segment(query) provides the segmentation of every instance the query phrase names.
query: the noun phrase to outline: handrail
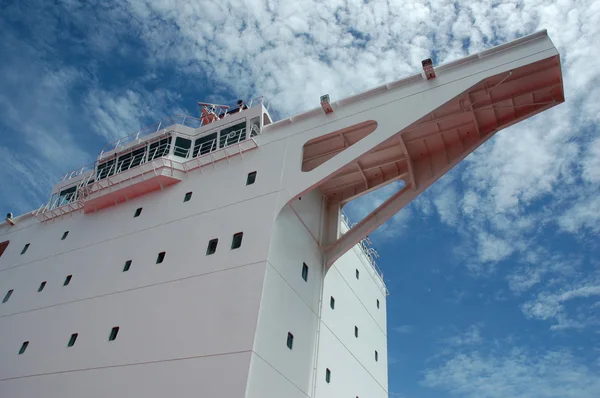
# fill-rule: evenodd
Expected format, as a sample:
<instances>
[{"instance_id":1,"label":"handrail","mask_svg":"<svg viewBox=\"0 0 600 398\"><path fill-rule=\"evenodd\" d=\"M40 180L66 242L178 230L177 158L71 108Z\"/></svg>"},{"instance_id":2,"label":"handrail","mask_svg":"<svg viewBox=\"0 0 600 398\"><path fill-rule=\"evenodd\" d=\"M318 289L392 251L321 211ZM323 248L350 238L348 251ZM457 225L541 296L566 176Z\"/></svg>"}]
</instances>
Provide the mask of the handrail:
<instances>
[{"instance_id":1,"label":"handrail","mask_svg":"<svg viewBox=\"0 0 600 398\"><path fill-rule=\"evenodd\" d=\"M383 283L383 273L376 263L375 258L379 258L379 253L378 255L377 251L372 247L367 246L372 244L367 236L361 240L358 244L363 253L369 261L373 269L382 281ZM348 230L352 229L350 223L348 216L342 212L342 222L344 223Z\"/></svg>"}]
</instances>

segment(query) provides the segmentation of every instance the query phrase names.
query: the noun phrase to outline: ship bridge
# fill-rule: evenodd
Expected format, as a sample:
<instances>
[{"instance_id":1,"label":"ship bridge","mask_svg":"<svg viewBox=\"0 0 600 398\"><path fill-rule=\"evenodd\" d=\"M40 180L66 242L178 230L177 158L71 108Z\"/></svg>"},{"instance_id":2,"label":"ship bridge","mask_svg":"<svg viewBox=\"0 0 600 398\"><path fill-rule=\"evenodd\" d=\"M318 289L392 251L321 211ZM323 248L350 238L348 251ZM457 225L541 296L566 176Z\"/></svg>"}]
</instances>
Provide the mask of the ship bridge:
<instances>
[{"instance_id":1,"label":"ship bridge","mask_svg":"<svg viewBox=\"0 0 600 398\"><path fill-rule=\"evenodd\" d=\"M184 115L170 117L106 145L94 163L66 174L54 188L50 200L39 208L34 214L42 222L82 209L85 213L94 212L104 208L177 183L189 172L238 156L243 157L244 152L257 147L256 139L263 127L273 122L269 113L269 102L263 97L259 97L232 109L228 106L200 102L201 118Z\"/></svg>"}]
</instances>

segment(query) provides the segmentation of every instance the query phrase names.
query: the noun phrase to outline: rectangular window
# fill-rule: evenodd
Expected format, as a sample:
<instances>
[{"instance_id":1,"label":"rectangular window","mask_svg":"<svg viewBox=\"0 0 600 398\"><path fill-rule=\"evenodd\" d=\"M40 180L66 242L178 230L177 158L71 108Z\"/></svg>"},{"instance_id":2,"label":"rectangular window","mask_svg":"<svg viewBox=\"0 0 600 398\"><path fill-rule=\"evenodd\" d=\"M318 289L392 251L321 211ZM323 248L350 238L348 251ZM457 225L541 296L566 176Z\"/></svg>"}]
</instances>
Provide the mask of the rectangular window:
<instances>
[{"instance_id":1,"label":"rectangular window","mask_svg":"<svg viewBox=\"0 0 600 398\"><path fill-rule=\"evenodd\" d=\"M331 309L334 309L335 307L335 300L333 296L331 296L330 299L330 305Z\"/></svg>"},{"instance_id":2,"label":"rectangular window","mask_svg":"<svg viewBox=\"0 0 600 398\"><path fill-rule=\"evenodd\" d=\"M193 192L189 192L185 194L183 202L187 202L191 199Z\"/></svg>"},{"instance_id":3,"label":"rectangular window","mask_svg":"<svg viewBox=\"0 0 600 398\"><path fill-rule=\"evenodd\" d=\"M309 270L307 265L305 264L307 263L303 263L302 272L302 279L305 281L307 281L308 273Z\"/></svg>"},{"instance_id":4,"label":"rectangular window","mask_svg":"<svg viewBox=\"0 0 600 398\"><path fill-rule=\"evenodd\" d=\"M355 274L356 275L356 279L359 279L359 271L357 268Z\"/></svg>"},{"instance_id":5,"label":"rectangular window","mask_svg":"<svg viewBox=\"0 0 600 398\"><path fill-rule=\"evenodd\" d=\"M294 337L292 333L288 332L287 341L287 347L291 350L293 347L293 343Z\"/></svg>"},{"instance_id":6,"label":"rectangular window","mask_svg":"<svg viewBox=\"0 0 600 398\"><path fill-rule=\"evenodd\" d=\"M356 338L358 338L358 336L359 330L357 326L355 326L354 333Z\"/></svg>"},{"instance_id":7,"label":"rectangular window","mask_svg":"<svg viewBox=\"0 0 600 398\"><path fill-rule=\"evenodd\" d=\"M156 264L159 264L163 262L166 254L166 252L160 252L157 257Z\"/></svg>"},{"instance_id":8,"label":"rectangular window","mask_svg":"<svg viewBox=\"0 0 600 398\"><path fill-rule=\"evenodd\" d=\"M180 137L176 137L175 141L174 154L176 156L184 158L187 158L190 151L191 144L191 140Z\"/></svg>"},{"instance_id":9,"label":"rectangular window","mask_svg":"<svg viewBox=\"0 0 600 398\"><path fill-rule=\"evenodd\" d=\"M77 339L78 335L77 333L73 333L70 338L68 343L68 347L72 347L75 343Z\"/></svg>"},{"instance_id":10,"label":"rectangular window","mask_svg":"<svg viewBox=\"0 0 600 398\"><path fill-rule=\"evenodd\" d=\"M23 255L28 249L30 245L30 243L27 243L22 250L21 255Z\"/></svg>"},{"instance_id":11,"label":"rectangular window","mask_svg":"<svg viewBox=\"0 0 600 398\"><path fill-rule=\"evenodd\" d=\"M102 163L98 164L97 168L96 177L97 180L103 179L114 174L115 174L116 166L116 161L114 158L109 160ZM64 191L60 193L62 197L63 195Z\"/></svg>"},{"instance_id":12,"label":"rectangular window","mask_svg":"<svg viewBox=\"0 0 600 398\"><path fill-rule=\"evenodd\" d=\"M29 344L29 341L24 341L26 342L23 342L18 354L21 355L25 352Z\"/></svg>"},{"instance_id":13,"label":"rectangular window","mask_svg":"<svg viewBox=\"0 0 600 398\"><path fill-rule=\"evenodd\" d=\"M211 255L215 253L217 248L218 243L218 239L216 238L209 241L208 246L206 251L206 255Z\"/></svg>"},{"instance_id":14,"label":"rectangular window","mask_svg":"<svg viewBox=\"0 0 600 398\"><path fill-rule=\"evenodd\" d=\"M10 298L14 290L15 289L10 289L6 294L2 302L2 303L6 303Z\"/></svg>"},{"instance_id":15,"label":"rectangular window","mask_svg":"<svg viewBox=\"0 0 600 398\"><path fill-rule=\"evenodd\" d=\"M375 349L375 353L374 351L375 355L375 361L378 361L378 353Z\"/></svg>"},{"instance_id":16,"label":"rectangular window","mask_svg":"<svg viewBox=\"0 0 600 398\"><path fill-rule=\"evenodd\" d=\"M63 286L65 286L69 285L70 282L72 278L72 275L68 275L65 280Z\"/></svg>"},{"instance_id":17,"label":"rectangular window","mask_svg":"<svg viewBox=\"0 0 600 398\"><path fill-rule=\"evenodd\" d=\"M109 336L109 341L114 341L117 337L119 331L119 327L117 326L115 327L113 327Z\"/></svg>"},{"instance_id":18,"label":"rectangular window","mask_svg":"<svg viewBox=\"0 0 600 398\"><path fill-rule=\"evenodd\" d=\"M40 287L39 285L38 292L44 291L43 290L45 287L47 282L46 281L42 281L44 282L41 282Z\"/></svg>"},{"instance_id":19,"label":"rectangular window","mask_svg":"<svg viewBox=\"0 0 600 398\"><path fill-rule=\"evenodd\" d=\"M240 247L241 247L243 235L243 233L241 232L233 235L231 249L236 249Z\"/></svg>"},{"instance_id":20,"label":"rectangular window","mask_svg":"<svg viewBox=\"0 0 600 398\"><path fill-rule=\"evenodd\" d=\"M130 268L132 263L132 260L127 260L124 265L123 270L123 272L125 272L129 271Z\"/></svg>"},{"instance_id":21,"label":"rectangular window","mask_svg":"<svg viewBox=\"0 0 600 398\"><path fill-rule=\"evenodd\" d=\"M193 157L201 156L216 150L217 148L217 132L213 133L195 140L193 153Z\"/></svg>"},{"instance_id":22,"label":"rectangular window","mask_svg":"<svg viewBox=\"0 0 600 398\"><path fill-rule=\"evenodd\" d=\"M134 214L134 218L139 217L141 215L142 211L143 208L141 207L137 209L136 210Z\"/></svg>"},{"instance_id":23,"label":"rectangular window","mask_svg":"<svg viewBox=\"0 0 600 398\"><path fill-rule=\"evenodd\" d=\"M379 299L377 299L376 303L378 310L380 307L380 303Z\"/></svg>"},{"instance_id":24,"label":"rectangular window","mask_svg":"<svg viewBox=\"0 0 600 398\"><path fill-rule=\"evenodd\" d=\"M9 243L9 241L5 241L0 243L0 257L2 256L7 247Z\"/></svg>"},{"instance_id":25,"label":"rectangular window","mask_svg":"<svg viewBox=\"0 0 600 398\"><path fill-rule=\"evenodd\" d=\"M168 155L170 148L172 138L169 134L169 136L158 141L153 142L149 146L148 157L149 161L155 159Z\"/></svg>"},{"instance_id":26,"label":"rectangular window","mask_svg":"<svg viewBox=\"0 0 600 398\"><path fill-rule=\"evenodd\" d=\"M62 236L61 239L61 240L65 240L67 237L69 233L69 231L65 231Z\"/></svg>"},{"instance_id":27,"label":"rectangular window","mask_svg":"<svg viewBox=\"0 0 600 398\"><path fill-rule=\"evenodd\" d=\"M331 372L329 368L327 368L326 371L326 378L325 378L327 383L330 383L331 377Z\"/></svg>"},{"instance_id":28,"label":"rectangular window","mask_svg":"<svg viewBox=\"0 0 600 398\"><path fill-rule=\"evenodd\" d=\"M145 143L144 146L126 153L120 154L118 159L117 166L117 172L122 172L128 170L141 164L144 159L146 155L147 146Z\"/></svg>"},{"instance_id":29,"label":"rectangular window","mask_svg":"<svg viewBox=\"0 0 600 398\"><path fill-rule=\"evenodd\" d=\"M241 141L245 140L246 134L246 121L235 125L222 130L221 131L219 137L219 149L230 145L236 144Z\"/></svg>"},{"instance_id":30,"label":"rectangular window","mask_svg":"<svg viewBox=\"0 0 600 398\"><path fill-rule=\"evenodd\" d=\"M247 177L246 185L251 185L255 183L256 179L257 172L255 171L248 174Z\"/></svg>"}]
</instances>

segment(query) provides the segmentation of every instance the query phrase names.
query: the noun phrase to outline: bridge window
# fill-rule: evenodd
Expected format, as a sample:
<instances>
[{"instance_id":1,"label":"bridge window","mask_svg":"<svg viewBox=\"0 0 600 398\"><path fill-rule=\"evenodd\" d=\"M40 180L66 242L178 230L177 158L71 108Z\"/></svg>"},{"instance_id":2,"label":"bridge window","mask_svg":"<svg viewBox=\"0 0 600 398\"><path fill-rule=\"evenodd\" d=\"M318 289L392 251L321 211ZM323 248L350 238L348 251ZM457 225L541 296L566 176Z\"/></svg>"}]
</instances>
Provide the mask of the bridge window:
<instances>
[{"instance_id":1,"label":"bridge window","mask_svg":"<svg viewBox=\"0 0 600 398\"><path fill-rule=\"evenodd\" d=\"M103 179L116 173L115 172L116 166L115 168L116 158L115 160L114 158L109 160L102 163L98 164L97 171L97 180ZM61 194L62 196L62 191Z\"/></svg>"},{"instance_id":2,"label":"bridge window","mask_svg":"<svg viewBox=\"0 0 600 398\"><path fill-rule=\"evenodd\" d=\"M219 149L230 145L236 144L241 141L245 139L246 135L246 121L235 125L222 130L221 129L219 140Z\"/></svg>"},{"instance_id":3,"label":"bridge window","mask_svg":"<svg viewBox=\"0 0 600 398\"><path fill-rule=\"evenodd\" d=\"M186 158L187 158L190 151L191 144L191 140L180 137L176 137L174 151L174 155L179 157Z\"/></svg>"},{"instance_id":4,"label":"bridge window","mask_svg":"<svg viewBox=\"0 0 600 398\"><path fill-rule=\"evenodd\" d=\"M169 134L169 136L161 139L150 144L149 147L148 157L150 161L151 160L162 157L166 156L169 152L170 147L172 138Z\"/></svg>"},{"instance_id":5,"label":"bridge window","mask_svg":"<svg viewBox=\"0 0 600 398\"><path fill-rule=\"evenodd\" d=\"M196 139L194 144L193 157L200 156L211 152L217 149L217 132L210 134L200 138Z\"/></svg>"},{"instance_id":6,"label":"bridge window","mask_svg":"<svg viewBox=\"0 0 600 398\"><path fill-rule=\"evenodd\" d=\"M145 144L143 147L133 150L123 154L120 154L118 160L117 172L125 171L130 169L141 164L145 156L147 147Z\"/></svg>"}]
</instances>

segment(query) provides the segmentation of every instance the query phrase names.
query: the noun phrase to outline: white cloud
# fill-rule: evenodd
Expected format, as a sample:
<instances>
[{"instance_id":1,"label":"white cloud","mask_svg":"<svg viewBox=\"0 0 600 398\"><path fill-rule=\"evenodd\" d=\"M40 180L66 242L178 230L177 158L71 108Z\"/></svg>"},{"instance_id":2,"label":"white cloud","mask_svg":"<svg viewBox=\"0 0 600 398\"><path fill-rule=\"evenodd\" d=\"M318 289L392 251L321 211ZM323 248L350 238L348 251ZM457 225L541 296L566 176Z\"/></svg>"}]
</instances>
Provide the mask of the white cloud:
<instances>
[{"instance_id":1,"label":"white cloud","mask_svg":"<svg viewBox=\"0 0 600 398\"><path fill-rule=\"evenodd\" d=\"M395 331L401 334L412 334L415 329L414 325L410 325L409 324L405 325L401 325L399 326L394 328Z\"/></svg>"}]
</instances>

